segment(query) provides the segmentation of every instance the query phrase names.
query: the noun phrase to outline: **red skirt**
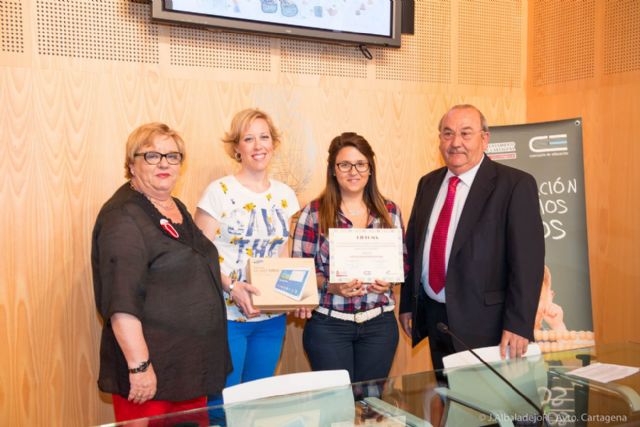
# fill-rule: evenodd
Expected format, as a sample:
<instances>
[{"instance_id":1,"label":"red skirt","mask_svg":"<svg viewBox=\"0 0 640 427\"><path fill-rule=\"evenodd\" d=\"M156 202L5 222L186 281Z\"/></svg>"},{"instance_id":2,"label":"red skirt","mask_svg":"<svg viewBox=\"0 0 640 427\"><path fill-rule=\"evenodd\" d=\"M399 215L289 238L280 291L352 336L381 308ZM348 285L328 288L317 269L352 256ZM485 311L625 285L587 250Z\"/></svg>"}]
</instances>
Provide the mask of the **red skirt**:
<instances>
[{"instance_id":1,"label":"red skirt","mask_svg":"<svg viewBox=\"0 0 640 427\"><path fill-rule=\"evenodd\" d=\"M116 422L120 422L142 418L153 417L177 412L206 407L207 400L206 396L196 398L189 400L175 402L163 400L150 400L141 404L134 403L119 395L113 394L113 403ZM201 427L205 427L209 426L208 412L204 409L191 414L182 414L157 420L141 421L140 426L159 427L166 425L174 425L178 422L187 422L196 423Z\"/></svg>"}]
</instances>

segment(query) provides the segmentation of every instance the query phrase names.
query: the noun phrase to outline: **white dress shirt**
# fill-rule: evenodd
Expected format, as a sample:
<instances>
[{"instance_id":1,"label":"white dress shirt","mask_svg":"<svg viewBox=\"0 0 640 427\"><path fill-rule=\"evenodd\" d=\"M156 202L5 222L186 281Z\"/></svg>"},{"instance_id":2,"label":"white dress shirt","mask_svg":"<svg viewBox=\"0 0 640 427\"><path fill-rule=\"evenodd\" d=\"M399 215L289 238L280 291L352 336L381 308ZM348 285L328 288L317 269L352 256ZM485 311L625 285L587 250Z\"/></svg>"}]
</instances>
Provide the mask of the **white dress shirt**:
<instances>
[{"instance_id":1,"label":"white dress shirt","mask_svg":"<svg viewBox=\"0 0 640 427\"><path fill-rule=\"evenodd\" d=\"M426 294L431 298L442 303L446 303L446 285L437 295L429 285L429 262L430 250L433 233L437 223L438 218L444 204L448 190L449 179L455 175L448 169L446 175L441 185L429 220L423 255L421 282ZM445 259L445 274L448 267L449 258L454 237L469 191L477 173L477 172L483 160L471 169L457 177L461 180L457 186L447 237Z\"/></svg>"}]
</instances>

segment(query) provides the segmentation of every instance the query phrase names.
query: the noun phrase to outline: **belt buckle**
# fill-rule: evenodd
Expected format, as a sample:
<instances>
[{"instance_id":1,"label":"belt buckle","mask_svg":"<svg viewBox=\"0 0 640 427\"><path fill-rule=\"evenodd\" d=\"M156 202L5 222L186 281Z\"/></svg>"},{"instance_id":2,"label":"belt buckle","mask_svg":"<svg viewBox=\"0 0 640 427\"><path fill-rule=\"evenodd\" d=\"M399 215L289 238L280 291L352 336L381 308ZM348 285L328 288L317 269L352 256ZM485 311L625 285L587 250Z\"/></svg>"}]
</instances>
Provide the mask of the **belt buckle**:
<instances>
[{"instance_id":1,"label":"belt buckle","mask_svg":"<svg viewBox=\"0 0 640 427\"><path fill-rule=\"evenodd\" d=\"M368 320L367 317L367 312L356 312L354 318L356 323L362 323Z\"/></svg>"}]
</instances>

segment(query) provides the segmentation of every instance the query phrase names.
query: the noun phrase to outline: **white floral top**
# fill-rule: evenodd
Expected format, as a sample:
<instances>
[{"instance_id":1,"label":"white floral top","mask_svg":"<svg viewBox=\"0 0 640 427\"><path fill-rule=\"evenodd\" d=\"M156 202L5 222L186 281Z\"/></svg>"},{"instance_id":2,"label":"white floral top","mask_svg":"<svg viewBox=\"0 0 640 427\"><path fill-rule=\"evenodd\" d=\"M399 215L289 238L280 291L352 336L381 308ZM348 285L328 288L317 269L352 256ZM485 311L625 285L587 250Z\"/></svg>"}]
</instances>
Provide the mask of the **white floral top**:
<instances>
[{"instance_id":1,"label":"white floral top","mask_svg":"<svg viewBox=\"0 0 640 427\"><path fill-rule=\"evenodd\" d=\"M254 257L277 257L282 245L286 244L290 233L289 220L299 209L299 204L293 190L284 183L270 179L270 188L265 192L257 193L243 186L233 174L212 182L207 188L198 204L199 208L211 215L219 224L214 241L219 253L222 273L242 281L246 280L248 258ZM228 319L238 321L260 321L275 316L266 314L250 319L244 316L227 293L225 293Z\"/></svg>"}]
</instances>

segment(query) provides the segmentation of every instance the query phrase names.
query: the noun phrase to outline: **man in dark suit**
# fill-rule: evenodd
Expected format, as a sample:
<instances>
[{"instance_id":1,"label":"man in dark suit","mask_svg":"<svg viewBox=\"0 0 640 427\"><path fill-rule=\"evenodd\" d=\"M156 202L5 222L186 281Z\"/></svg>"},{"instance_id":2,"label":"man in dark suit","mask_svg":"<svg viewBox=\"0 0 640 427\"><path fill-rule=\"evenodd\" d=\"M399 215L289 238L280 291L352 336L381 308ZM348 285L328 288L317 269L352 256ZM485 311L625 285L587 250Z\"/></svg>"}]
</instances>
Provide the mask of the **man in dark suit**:
<instances>
[{"instance_id":1,"label":"man in dark suit","mask_svg":"<svg viewBox=\"0 0 640 427\"><path fill-rule=\"evenodd\" d=\"M528 342L533 339L533 329L544 270L544 234L535 179L527 173L492 161L484 154L489 142L489 129L482 113L473 105L457 105L444 115L439 124L440 150L446 165L422 177L419 183L406 235L410 269L401 293L400 320L404 331L412 340L413 346L428 336L434 369L442 369L442 357L465 348L437 329L436 324L441 321L472 348L500 344L502 357L508 350L511 356L520 357L526 352Z\"/></svg>"}]
</instances>

